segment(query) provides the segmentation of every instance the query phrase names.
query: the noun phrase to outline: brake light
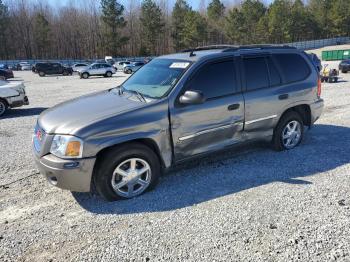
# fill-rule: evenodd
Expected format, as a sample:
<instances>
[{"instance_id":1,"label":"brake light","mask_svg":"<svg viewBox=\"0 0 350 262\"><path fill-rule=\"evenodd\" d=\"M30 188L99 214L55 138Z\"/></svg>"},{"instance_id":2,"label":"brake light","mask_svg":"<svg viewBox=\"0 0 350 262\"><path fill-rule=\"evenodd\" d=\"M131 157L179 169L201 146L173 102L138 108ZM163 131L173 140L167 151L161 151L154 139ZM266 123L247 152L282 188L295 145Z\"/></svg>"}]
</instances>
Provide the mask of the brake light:
<instances>
[{"instance_id":1,"label":"brake light","mask_svg":"<svg viewBox=\"0 0 350 262\"><path fill-rule=\"evenodd\" d=\"M319 99L321 96L321 80L322 79L318 78L317 89L317 95Z\"/></svg>"}]
</instances>

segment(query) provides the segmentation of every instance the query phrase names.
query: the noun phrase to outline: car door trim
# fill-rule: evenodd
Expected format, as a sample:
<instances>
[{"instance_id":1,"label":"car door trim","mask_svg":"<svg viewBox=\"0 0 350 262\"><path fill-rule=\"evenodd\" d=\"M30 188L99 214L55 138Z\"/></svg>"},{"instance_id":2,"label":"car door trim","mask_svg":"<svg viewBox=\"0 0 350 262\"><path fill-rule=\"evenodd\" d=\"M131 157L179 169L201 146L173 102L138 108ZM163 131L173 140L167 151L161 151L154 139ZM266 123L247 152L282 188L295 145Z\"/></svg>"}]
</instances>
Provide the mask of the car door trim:
<instances>
[{"instance_id":1,"label":"car door trim","mask_svg":"<svg viewBox=\"0 0 350 262\"><path fill-rule=\"evenodd\" d=\"M246 125L252 124L258 122L266 120L272 119L277 117L277 115L273 115L265 117L252 120L248 121L245 122Z\"/></svg>"},{"instance_id":2,"label":"car door trim","mask_svg":"<svg viewBox=\"0 0 350 262\"><path fill-rule=\"evenodd\" d=\"M239 125L241 123L237 123L236 121L236 123L224 125L222 126L209 129L204 130L193 134L181 137L179 137L178 141L184 141L190 139L191 139L200 135L206 134L212 132L229 128L235 125Z\"/></svg>"}]
</instances>

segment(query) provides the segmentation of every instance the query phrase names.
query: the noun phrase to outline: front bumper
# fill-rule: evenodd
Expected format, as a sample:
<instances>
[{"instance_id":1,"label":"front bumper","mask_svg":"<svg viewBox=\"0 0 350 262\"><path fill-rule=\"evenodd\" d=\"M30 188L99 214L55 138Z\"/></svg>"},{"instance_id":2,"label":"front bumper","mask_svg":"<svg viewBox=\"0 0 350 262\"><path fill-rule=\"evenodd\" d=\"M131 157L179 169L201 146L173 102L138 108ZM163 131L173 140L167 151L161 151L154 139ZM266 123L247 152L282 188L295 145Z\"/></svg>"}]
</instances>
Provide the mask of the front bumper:
<instances>
[{"instance_id":1,"label":"front bumper","mask_svg":"<svg viewBox=\"0 0 350 262\"><path fill-rule=\"evenodd\" d=\"M319 99L319 100L315 102L310 105L311 111L311 124L314 124L320 117L323 111L324 105L324 101L323 99Z\"/></svg>"},{"instance_id":2,"label":"front bumper","mask_svg":"<svg viewBox=\"0 0 350 262\"><path fill-rule=\"evenodd\" d=\"M7 100L11 108L20 107L24 105L29 105L29 101L28 97L24 94L20 94L19 96L15 96L13 97L7 98Z\"/></svg>"},{"instance_id":3,"label":"front bumper","mask_svg":"<svg viewBox=\"0 0 350 262\"><path fill-rule=\"evenodd\" d=\"M50 154L40 157L37 154L33 147L35 157L35 161L41 173L46 177L50 184L60 188L76 192L88 192L90 191L92 175L94 166L96 159L94 158L67 160L62 159Z\"/></svg>"}]
</instances>

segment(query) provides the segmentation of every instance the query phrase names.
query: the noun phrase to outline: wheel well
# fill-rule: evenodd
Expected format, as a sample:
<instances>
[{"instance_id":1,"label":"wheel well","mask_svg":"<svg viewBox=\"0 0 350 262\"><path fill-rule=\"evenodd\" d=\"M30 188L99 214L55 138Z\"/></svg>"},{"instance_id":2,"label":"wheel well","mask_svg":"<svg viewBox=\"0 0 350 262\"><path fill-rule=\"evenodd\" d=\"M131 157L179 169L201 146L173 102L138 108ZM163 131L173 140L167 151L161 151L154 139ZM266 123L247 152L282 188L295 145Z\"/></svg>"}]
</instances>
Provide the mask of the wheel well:
<instances>
[{"instance_id":1,"label":"wheel well","mask_svg":"<svg viewBox=\"0 0 350 262\"><path fill-rule=\"evenodd\" d=\"M311 126L311 110L309 105L303 104L304 105L300 105L293 107L292 107L286 110L282 115L280 119L288 112L293 111L298 113L302 118L304 125L309 126Z\"/></svg>"},{"instance_id":2,"label":"wheel well","mask_svg":"<svg viewBox=\"0 0 350 262\"><path fill-rule=\"evenodd\" d=\"M158 158L160 163L163 168L165 167L165 164L162 157L161 156L160 151L157 145L152 139L146 138L144 139L137 139L114 145L105 148L98 152L96 157L98 163L98 160L101 156L109 151L114 148L122 145L135 143L142 144L146 146L152 150L156 155Z\"/></svg>"},{"instance_id":3,"label":"wheel well","mask_svg":"<svg viewBox=\"0 0 350 262\"><path fill-rule=\"evenodd\" d=\"M7 107L9 107L9 105L8 101L4 98L0 97L0 101L4 101Z\"/></svg>"}]
</instances>

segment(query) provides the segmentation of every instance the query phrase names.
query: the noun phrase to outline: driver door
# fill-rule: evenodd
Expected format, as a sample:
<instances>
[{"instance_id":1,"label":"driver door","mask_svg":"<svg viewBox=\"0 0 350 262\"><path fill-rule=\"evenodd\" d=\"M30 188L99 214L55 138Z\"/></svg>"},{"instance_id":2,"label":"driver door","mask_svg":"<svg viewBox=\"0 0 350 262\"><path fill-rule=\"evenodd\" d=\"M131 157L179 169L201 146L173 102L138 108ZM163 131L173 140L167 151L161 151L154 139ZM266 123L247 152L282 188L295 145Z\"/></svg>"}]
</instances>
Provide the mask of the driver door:
<instances>
[{"instance_id":1,"label":"driver door","mask_svg":"<svg viewBox=\"0 0 350 262\"><path fill-rule=\"evenodd\" d=\"M243 130L244 114L244 101L240 86L237 80L237 72L233 56L223 59L210 61L201 66L187 81L180 95L183 95L186 91L191 90L197 91L204 96L204 102L199 104L181 104L178 97L174 106L170 110L171 117L172 135L174 147L175 160L178 161L194 155L216 150L235 143L241 140L241 131Z\"/></svg>"}]
</instances>

